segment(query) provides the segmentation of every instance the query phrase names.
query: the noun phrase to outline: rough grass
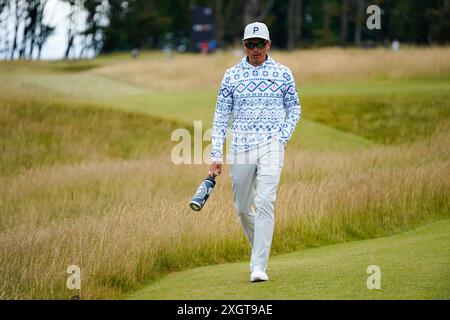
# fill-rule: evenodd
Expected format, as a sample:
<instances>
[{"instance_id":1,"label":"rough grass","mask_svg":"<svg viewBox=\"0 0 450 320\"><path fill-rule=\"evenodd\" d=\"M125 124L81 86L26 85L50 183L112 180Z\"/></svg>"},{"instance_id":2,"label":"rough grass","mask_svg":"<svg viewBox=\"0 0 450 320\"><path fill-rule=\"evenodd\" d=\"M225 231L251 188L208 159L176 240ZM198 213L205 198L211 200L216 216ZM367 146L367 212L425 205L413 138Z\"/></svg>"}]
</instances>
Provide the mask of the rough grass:
<instances>
[{"instance_id":1,"label":"rough grass","mask_svg":"<svg viewBox=\"0 0 450 320\"><path fill-rule=\"evenodd\" d=\"M339 83L345 82L352 83L360 81L412 79L447 79L450 71L450 49L446 47L442 48L404 48L397 52L386 49L367 50L332 48L294 51L290 53L277 51L271 53L274 59L290 67L298 84L302 86L310 84ZM126 80L127 82L152 89L169 91L210 89L215 91L223 76L223 71L234 65L244 54L240 51L234 52L224 52L207 56L202 56L190 54L177 54L169 57L159 54L146 55L136 60L131 59L115 63L107 64L93 71L94 73L116 79Z\"/></svg>"},{"instance_id":2,"label":"rough grass","mask_svg":"<svg viewBox=\"0 0 450 320\"><path fill-rule=\"evenodd\" d=\"M450 106L450 84L449 79L450 69L449 48L404 48L398 52L382 49L370 50L338 49L302 50L291 53L283 52L273 52L274 57L292 68L296 78L303 108L303 117L380 143L396 143L430 135L437 125L448 122ZM65 95L78 100L91 101L121 110L143 112L163 118L185 122L191 125L194 120L204 120L204 128L211 126L217 89L224 70L239 60L240 54L225 52L207 56L184 54L170 57L151 51L134 60L122 55L113 55L97 59L92 62L82 61L72 63L58 62L47 64L37 63L29 67L21 62L0 64L0 69L8 70L9 80ZM69 69L85 64L99 66L88 72L60 72L59 69ZM316 145L320 146L321 140Z\"/></svg>"},{"instance_id":3,"label":"rough grass","mask_svg":"<svg viewBox=\"0 0 450 320\"><path fill-rule=\"evenodd\" d=\"M203 57L185 55L168 60L162 55L150 53L135 61L124 62L123 57L111 56L97 61L105 67L93 68L74 66L76 73L66 61L56 66L20 64L16 73L14 63L0 66L9 70L0 77L0 145L1 153L0 205L0 298L66 298L74 294L65 287L67 265L76 264L82 268L82 298L118 298L149 280L158 278L170 272L198 266L248 259L248 246L241 231L232 206L231 186L226 168L208 205L198 214L193 214L187 203L207 170L206 166L176 166L170 160L170 132L177 127L190 128L194 119L210 122L219 79L215 82L208 66L221 66L237 58L229 53ZM413 64L405 62L398 69L389 62L393 52L317 51L317 56L350 55L342 61L352 61L354 54L367 62L382 55L394 73L388 73L388 80L375 80L354 84L330 83L314 85L314 81L328 81L327 68L317 69L316 74L324 73L323 78L310 75L311 85L306 87L303 109L305 117L323 122L301 121L288 149L277 201L276 227L273 255L333 243L388 235L449 216L450 156L447 146L450 138L446 81L447 60L444 49L411 49L419 67L401 72L402 68L414 68ZM126 77L143 74L144 94ZM169 83L181 90L172 92L147 92L148 88L163 88ZM161 83L154 82L152 71L159 70L159 65L166 65L168 73L160 73ZM305 60L304 51L295 55L280 53L280 58ZM364 79L379 79L380 72L365 71ZM358 74L348 72L342 78L354 82ZM380 142L398 142L390 145L375 143L367 138ZM128 84L118 79L120 69ZM205 78L199 72L198 66L204 66ZM193 74L193 83L185 80ZM196 84L198 74L203 79ZM365 70L361 62L358 69Z\"/></svg>"},{"instance_id":4,"label":"rough grass","mask_svg":"<svg viewBox=\"0 0 450 320\"><path fill-rule=\"evenodd\" d=\"M240 229L232 205L229 178L225 170L207 207L199 214L194 214L186 205L206 169L202 166L174 166L166 157L140 160L93 161L30 170L16 177L2 180L0 192L3 214L0 242L2 298L64 298L74 294L65 288L65 269L70 264L77 264L83 269L82 298L119 297L147 280L157 278L169 272L204 265L248 259L248 247ZM402 146L379 146L355 153L333 151L288 151L277 202L276 230L273 249L273 255L333 243L388 235L448 216L450 170L448 149L441 147L450 135L448 130L425 140Z\"/></svg>"},{"instance_id":5,"label":"rough grass","mask_svg":"<svg viewBox=\"0 0 450 320\"><path fill-rule=\"evenodd\" d=\"M172 131L180 126L174 122L137 114L120 112L115 112L97 105L84 104L55 99L41 99L16 97L5 94L0 99L0 144L2 152L0 156L0 174L4 176L14 175L36 167L79 162L100 161L108 159L140 159L170 151L171 144L168 138Z\"/></svg>"}]
</instances>

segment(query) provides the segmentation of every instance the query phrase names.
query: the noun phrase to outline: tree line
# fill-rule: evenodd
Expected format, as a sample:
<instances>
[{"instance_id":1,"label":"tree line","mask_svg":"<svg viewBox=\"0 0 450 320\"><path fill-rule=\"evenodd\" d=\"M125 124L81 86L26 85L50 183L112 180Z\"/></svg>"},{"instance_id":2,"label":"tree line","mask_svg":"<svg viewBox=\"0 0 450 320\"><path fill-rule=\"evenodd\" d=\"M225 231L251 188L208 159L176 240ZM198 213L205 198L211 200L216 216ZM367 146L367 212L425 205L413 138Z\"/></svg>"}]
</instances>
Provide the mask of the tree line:
<instances>
[{"instance_id":1,"label":"tree line","mask_svg":"<svg viewBox=\"0 0 450 320\"><path fill-rule=\"evenodd\" d=\"M56 12L50 12L48 0L0 0L0 59L40 59L44 44L54 32L57 26L51 23ZM85 51L91 51L95 54L101 53L102 43L102 35L108 23L109 4L107 0L58 0L69 8L68 15L64 17L67 25L66 34L66 41L63 58L70 58L76 38L81 44L81 49L78 57L83 57Z\"/></svg>"},{"instance_id":2,"label":"tree line","mask_svg":"<svg viewBox=\"0 0 450 320\"><path fill-rule=\"evenodd\" d=\"M48 37L54 32L54 27L43 23L44 12L47 4L47 0L32 0L28 1L22 0L0 0L0 56L12 59L15 57L21 58L32 57L34 52L37 51L37 57L40 58L42 47Z\"/></svg>"},{"instance_id":3,"label":"tree line","mask_svg":"<svg viewBox=\"0 0 450 320\"><path fill-rule=\"evenodd\" d=\"M156 49L166 47L174 48L180 45L189 48L192 26L192 9L196 6L210 7L213 11L213 33L219 47L226 47L239 43L243 28L248 23L254 21L263 21L268 25L273 36L273 45L278 48L293 49L301 47L334 45L347 46L371 46L396 40L403 42L422 44L444 44L449 42L450 32L450 11L449 0L170 0L59 0L69 6L69 12L66 18L67 25L64 58L74 57L74 43L79 43L78 57L83 57L87 51L95 54L136 49ZM25 59L40 58L43 45L53 33L56 27L51 21L44 23L44 18L48 13L48 0L0 0L0 57L4 59ZM366 27L367 7L375 4L381 8L381 28L377 30L370 30Z\"/></svg>"}]
</instances>

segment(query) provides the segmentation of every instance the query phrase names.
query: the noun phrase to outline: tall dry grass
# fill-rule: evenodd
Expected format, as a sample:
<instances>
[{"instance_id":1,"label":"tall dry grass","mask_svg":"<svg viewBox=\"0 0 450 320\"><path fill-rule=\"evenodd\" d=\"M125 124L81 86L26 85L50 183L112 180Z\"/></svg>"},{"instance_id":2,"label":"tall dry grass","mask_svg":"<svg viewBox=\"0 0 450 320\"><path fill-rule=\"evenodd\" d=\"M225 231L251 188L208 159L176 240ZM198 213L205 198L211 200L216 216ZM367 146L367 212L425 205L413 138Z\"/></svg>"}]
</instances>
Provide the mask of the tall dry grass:
<instances>
[{"instance_id":1,"label":"tall dry grass","mask_svg":"<svg viewBox=\"0 0 450 320\"><path fill-rule=\"evenodd\" d=\"M19 83L7 87L1 86L2 129L0 133L4 174L0 178L0 299L66 298L78 293L84 299L116 298L148 281L173 271L201 265L248 259L249 249L232 206L231 183L226 169L206 207L199 213L194 213L187 205L206 170L206 166L174 166L170 160L170 152L162 141L168 141L172 125L125 116L85 109L78 105L72 111L59 113L68 103L66 98L53 102L37 88L33 91ZM276 230L272 253L276 254L318 245L391 234L439 218L449 218L450 156L448 146L450 131L444 122L434 134L422 140L394 146L378 146L358 151L320 151L295 149L295 144L289 145L277 200ZM430 48L426 49L406 49L396 53L380 49L368 51L349 49L328 49L290 53L274 52L273 57L292 68L299 82L320 82L386 78L445 77L449 71L448 48ZM226 67L234 64L240 58L229 53L205 57L178 55L169 61L162 54L128 62L116 62L91 71L158 90L216 89ZM78 264L82 271L81 293L66 289L67 265ZM32 95L23 105L18 102L21 95ZM49 136L61 142L53 150L54 143L47 143ZM22 162L24 154L29 154L29 162ZM10 90L13 97L3 98ZM36 105L41 100L50 105ZM155 155L155 150L163 151L162 155ZM407 119L397 116L395 121Z\"/></svg>"},{"instance_id":2,"label":"tall dry grass","mask_svg":"<svg viewBox=\"0 0 450 320\"><path fill-rule=\"evenodd\" d=\"M381 79L410 79L423 77L428 78L435 78L446 77L450 70L450 48L432 47L421 48L407 47L397 51L381 48L365 50L361 49L326 48L317 50L308 50L281 54L278 59L289 66L300 83L313 83L359 81L367 81Z\"/></svg>"},{"instance_id":3,"label":"tall dry grass","mask_svg":"<svg viewBox=\"0 0 450 320\"><path fill-rule=\"evenodd\" d=\"M221 177L209 203L201 212L195 213L189 209L188 202L199 182L198 177L205 173L205 166L175 166L165 157L145 160L92 162L88 164L73 164L35 170L1 183L2 204L13 204L17 210L10 218L2 221L3 229L0 235L0 298L67 298L73 293L65 288L67 266L73 264L80 265L82 272L81 298L118 298L124 293L137 287L143 282L173 271L201 265L246 259L249 250L232 206L231 189L227 168ZM397 147L382 146L352 153L302 151L288 150L277 201L276 230L273 246L273 254L324 244L391 234L438 218L449 217L450 160L448 148L441 148L450 140L450 130L442 130L428 139ZM76 190L72 199L70 190ZM92 184L97 185L94 193Z\"/></svg>"},{"instance_id":4,"label":"tall dry grass","mask_svg":"<svg viewBox=\"0 0 450 320\"><path fill-rule=\"evenodd\" d=\"M292 52L273 51L271 55L278 61L290 67L299 85L332 82L357 81L367 81L381 79L439 78L448 76L450 69L450 48L431 47L423 48L407 47L397 51L381 48L368 50L358 49L329 48L309 50L299 50ZM119 62L103 66L91 72L124 81L156 90L196 90L206 89L217 90L225 70L236 64L244 56L243 52L238 50L218 53L213 55L205 56L189 54L176 54L172 56L165 56L161 54L148 54L139 59Z\"/></svg>"}]
</instances>

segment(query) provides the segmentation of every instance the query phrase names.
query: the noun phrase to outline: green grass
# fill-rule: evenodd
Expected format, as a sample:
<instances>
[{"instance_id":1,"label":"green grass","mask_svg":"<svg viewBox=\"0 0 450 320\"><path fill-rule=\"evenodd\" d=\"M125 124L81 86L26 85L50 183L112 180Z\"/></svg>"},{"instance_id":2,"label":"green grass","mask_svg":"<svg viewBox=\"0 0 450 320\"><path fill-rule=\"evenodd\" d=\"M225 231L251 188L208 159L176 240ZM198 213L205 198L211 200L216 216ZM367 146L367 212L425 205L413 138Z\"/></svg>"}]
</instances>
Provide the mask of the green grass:
<instances>
[{"instance_id":1,"label":"green grass","mask_svg":"<svg viewBox=\"0 0 450 320\"><path fill-rule=\"evenodd\" d=\"M175 271L225 262L248 261L248 247L233 213L230 181L226 169L216 189L217 194L200 215L194 215L186 204L208 166L176 166L170 161L171 131L182 127L192 131L193 120L202 120L204 131L212 125L218 84L189 90L158 91L144 81L138 86L123 80L122 75L130 64L129 55L123 54L76 62L0 62L0 206L3 210L0 219L0 285L0 298L60 298L68 295L61 277L68 263L82 263L86 276L83 285L85 298L111 298ZM355 241L394 234L441 219L448 219L448 138L450 84L444 68L438 77L420 73L417 78L394 80L376 76L373 80L332 82L298 83L302 106L303 116L289 144L277 205L277 219L273 255L300 250L296 253L272 258L270 268L271 282L255 287L248 284L247 262L199 269L210 279L206 286L198 283L197 269L186 273L189 277L178 286L152 291L157 298L175 289L191 297L202 297L203 289L211 292L211 297L234 293L232 297L267 298L327 298L329 294L353 298L401 297L416 284L419 298L448 297L448 271L442 269L442 263L448 264L448 256L437 257L429 239L436 242L435 248L448 252L448 229L433 227L428 235L403 241L403 235L371 241ZM370 291L365 288L365 268L370 264L381 265L383 273L383 291ZM185 79L162 53L145 53L143 63L167 63L174 73L165 74L167 84ZM117 67L113 73L90 72L96 68L113 64ZM422 269L414 282L404 284L406 277ZM316 249L302 249L345 242L353 242ZM180 276L171 274L155 286ZM189 74L189 64L183 64L183 70ZM409 269L408 259L418 267ZM141 69L131 71L140 76Z\"/></svg>"},{"instance_id":2,"label":"green grass","mask_svg":"<svg viewBox=\"0 0 450 320\"><path fill-rule=\"evenodd\" d=\"M59 99L46 99L22 98L2 96L0 100L0 147L2 151L0 155L0 174L4 176L13 175L32 168L57 164L73 163L109 159L140 159L158 155L164 152L169 152L171 146L170 133L181 125L179 124L147 115L115 111L92 103L69 102Z\"/></svg>"},{"instance_id":3,"label":"green grass","mask_svg":"<svg viewBox=\"0 0 450 320\"><path fill-rule=\"evenodd\" d=\"M450 299L450 220L443 220L397 235L375 239L350 242L318 248L312 248L289 254L272 257L269 264L268 273L271 281L263 283L249 283L248 262L208 266L171 274L142 288L126 298L131 299L266 299ZM366 272L368 265L378 265L381 270L381 289L369 290L365 284L369 276Z\"/></svg>"},{"instance_id":4,"label":"green grass","mask_svg":"<svg viewBox=\"0 0 450 320\"><path fill-rule=\"evenodd\" d=\"M33 74L29 73L21 74L13 74L8 77L9 81L14 80L25 85L39 88L45 92L59 94L73 99L85 101L88 99L95 99L99 100L106 99L113 97L135 95L149 93L148 89L143 88L93 74L81 72L63 73L43 73Z\"/></svg>"},{"instance_id":5,"label":"green grass","mask_svg":"<svg viewBox=\"0 0 450 320\"><path fill-rule=\"evenodd\" d=\"M388 144L408 142L429 136L441 126L450 122L450 86L449 89L441 91L433 95L424 95L419 92L406 95L397 94L392 96L387 95L377 96L365 95L344 96L305 96L303 103L310 108L304 111L305 117L332 127L378 143Z\"/></svg>"},{"instance_id":6,"label":"green grass","mask_svg":"<svg viewBox=\"0 0 450 320\"><path fill-rule=\"evenodd\" d=\"M198 113L192 113L187 117L182 115L178 117L169 112L155 112L144 108L125 111L126 107L111 108L111 104L96 102L68 102L63 98L52 98L48 97L36 98L10 97L5 93L0 99L0 148L2 149L0 171L2 175L13 175L35 167L94 160L115 159L140 159L166 152L175 144L170 141L170 136L173 130L184 127L191 131L194 120L204 120L204 131L210 126L212 121L206 120ZM373 145L369 140L308 120L302 120L290 143L292 148L320 150L357 150ZM161 104L169 108L173 105L164 100Z\"/></svg>"},{"instance_id":7,"label":"green grass","mask_svg":"<svg viewBox=\"0 0 450 320\"><path fill-rule=\"evenodd\" d=\"M211 128L213 119L216 93L208 91L176 92L169 94L165 91L142 95L145 90L128 84L94 75L76 73L78 74L61 74L17 75L9 78L7 86L16 92L32 92L36 94L24 102L19 93L11 98L7 95L0 98L2 122L8 125L2 133L4 148L22 146L29 150L29 145L36 139L53 148L54 153L62 154L68 151L58 149L55 143L61 140L59 134L51 133L60 126L52 127L52 113L58 111L62 126L68 121L72 127L79 125L84 126L97 124L97 120L84 122L82 114L72 115L77 106L87 106L91 108L105 108L117 110L116 112L99 111L98 116L105 117L105 127L97 127L97 134L103 135L107 145L111 145L111 139L121 139L115 148L125 147L129 140L135 145L145 140L151 145L157 145L161 141L169 142L171 131L178 127L192 130L194 121L203 121L203 130ZM290 143L291 147L318 150L358 150L373 145L371 141L343 130L324 125L310 120L302 119ZM35 132L39 137L32 137L32 132L21 134L29 143L18 143L10 138L15 135L15 130L34 130L26 125L16 127L17 121L34 121L33 113L44 115L47 111L51 113L45 119L51 126L46 126L45 122L40 123L40 127L46 127L47 133ZM132 132L139 130L143 134L139 137L133 132L125 134L124 130L113 130L111 118L119 117L142 118L139 125L135 122L128 125ZM8 119L5 113L8 108L13 108L14 112L21 110L26 114L20 119ZM165 130L165 137L157 128L163 126L162 119L175 124ZM159 123L154 132L151 123L158 119ZM17 163L30 161L25 154ZM48 153L49 147L44 147L41 152ZM82 131L71 130L76 134L82 135ZM68 97L73 98L73 102L67 102ZM73 107L68 109L63 106L66 104ZM35 153L30 158L40 157ZM133 146L126 146L136 151ZM54 105L49 110L48 105ZM149 153L143 150L144 154Z\"/></svg>"},{"instance_id":8,"label":"green grass","mask_svg":"<svg viewBox=\"0 0 450 320\"><path fill-rule=\"evenodd\" d=\"M426 79L422 78L418 79L379 80L351 82L347 82L312 84L298 84L299 93L303 96L314 97L318 97L328 96L332 97L347 96L400 96L411 95L415 96L419 95L431 96L450 91L450 79L447 77L436 79Z\"/></svg>"},{"instance_id":9,"label":"green grass","mask_svg":"<svg viewBox=\"0 0 450 320\"><path fill-rule=\"evenodd\" d=\"M448 122L450 118L450 81L445 79L429 80L392 80L331 84L299 86L303 118L337 129L331 140L324 138L329 137L330 131L323 132L324 126L315 126L311 123L302 128L301 122L296 134L306 130L303 141L295 144L301 147L323 150L327 148L340 149L345 146L347 140L350 140L350 149L354 149L355 142L361 142L357 149L370 145L370 141L378 143L397 143L406 142L432 134L439 126ZM215 91L203 90L177 91L173 92L157 91L153 92L148 89L86 72L70 73L44 73L34 74L20 73L9 76L8 81L13 80L25 86L38 88L78 100L91 101L97 105L106 105L110 108L131 112L137 112L175 121L191 126L194 120L201 120L205 129L212 125L216 95ZM346 132L355 136L344 135L340 132Z\"/></svg>"},{"instance_id":10,"label":"green grass","mask_svg":"<svg viewBox=\"0 0 450 320\"><path fill-rule=\"evenodd\" d=\"M72 60L39 61L34 60L32 61L26 60L4 61L0 61L0 74L15 75L19 73L26 74L39 74L43 73L66 74L82 72L88 71L105 65L122 62L130 58L130 56L126 54L111 54L107 55L103 55L94 59ZM148 53L144 56L153 57L157 57L161 54L155 53Z\"/></svg>"},{"instance_id":11,"label":"green grass","mask_svg":"<svg viewBox=\"0 0 450 320\"><path fill-rule=\"evenodd\" d=\"M215 93L194 91L194 92L159 93L143 96L119 97L112 100L109 105L120 110L126 110L132 112L140 112L155 115L159 117L185 123L192 126L195 121L203 121L203 130L210 128L213 122L215 101L216 97ZM373 145L371 141L341 129L337 129L308 119L301 119L297 129L294 133L290 145L296 148L303 148L317 150L340 150L347 149L350 151L364 148Z\"/></svg>"}]
</instances>

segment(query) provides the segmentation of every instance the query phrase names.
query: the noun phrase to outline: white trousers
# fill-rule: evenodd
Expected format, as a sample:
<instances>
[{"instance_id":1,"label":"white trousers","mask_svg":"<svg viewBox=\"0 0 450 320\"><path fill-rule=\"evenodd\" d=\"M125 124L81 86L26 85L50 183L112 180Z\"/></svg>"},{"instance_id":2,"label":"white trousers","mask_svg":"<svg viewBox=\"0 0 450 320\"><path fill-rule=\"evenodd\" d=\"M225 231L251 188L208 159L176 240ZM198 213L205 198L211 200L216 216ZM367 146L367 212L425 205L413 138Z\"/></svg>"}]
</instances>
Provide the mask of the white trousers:
<instances>
[{"instance_id":1,"label":"white trousers","mask_svg":"<svg viewBox=\"0 0 450 320\"><path fill-rule=\"evenodd\" d=\"M265 270L268 263L274 228L274 211L277 189L284 161L284 145L280 142L276 140L248 151L230 155L229 162L234 198L234 204L238 214L242 228L250 244L252 250L251 254L250 271L257 265Z\"/></svg>"}]
</instances>

